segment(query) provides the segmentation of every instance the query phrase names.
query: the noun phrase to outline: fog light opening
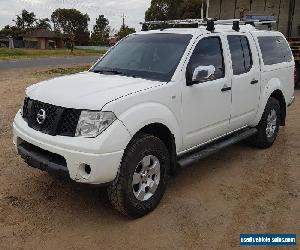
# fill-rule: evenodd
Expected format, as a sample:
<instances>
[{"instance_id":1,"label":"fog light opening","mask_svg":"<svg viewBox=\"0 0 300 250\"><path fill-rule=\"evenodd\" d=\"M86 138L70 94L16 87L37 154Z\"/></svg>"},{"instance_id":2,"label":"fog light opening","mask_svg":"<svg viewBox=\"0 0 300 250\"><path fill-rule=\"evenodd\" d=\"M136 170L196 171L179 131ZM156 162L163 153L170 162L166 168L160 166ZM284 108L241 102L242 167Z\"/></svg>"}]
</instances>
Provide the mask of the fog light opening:
<instances>
[{"instance_id":1,"label":"fog light opening","mask_svg":"<svg viewBox=\"0 0 300 250\"><path fill-rule=\"evenodd\" d=\"M88 175L92 174L91 173L91 169L90 165L85 164L84 169L85 173Z\"/></svg>"}]
</instances>

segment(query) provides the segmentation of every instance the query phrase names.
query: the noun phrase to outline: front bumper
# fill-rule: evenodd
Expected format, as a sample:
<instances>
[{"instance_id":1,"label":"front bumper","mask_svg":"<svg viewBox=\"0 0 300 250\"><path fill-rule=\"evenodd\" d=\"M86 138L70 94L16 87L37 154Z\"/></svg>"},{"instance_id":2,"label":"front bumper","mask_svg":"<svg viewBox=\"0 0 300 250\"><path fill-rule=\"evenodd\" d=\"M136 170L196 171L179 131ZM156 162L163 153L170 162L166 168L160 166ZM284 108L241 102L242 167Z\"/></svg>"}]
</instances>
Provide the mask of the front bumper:
<instances>
[{"instance_id":1,"label":"front bumper","mask_svg":"<svg viewBox=\"0 0 300 250\"><path fill-rule=\"evenodd\" d=\"M68 171L66 162L64 158L58 155L53 154L47 151L43 150L28 143L23 143L19 145L18 144L17 149L19 154L29 166L48 172L50 174L52 174L64 177L69 177L69 173Z\"/></svg>"},{"instance_id":2,"label":"front bumper","mask_svg":"<svg viewBox=\"0 0 300 250\"><path fill-rule=\"evenodd\" d=\"M32 146L52 154L51 159L53 159L53 154L60 156L65 160L65 174L69 176L74 181L82 183L95 184L101 184L108 183L114 180L118 171L124 151L131 138L129 133L121 121L117 120L105 131L99 136L95 138L81 138L71 137L53 136L47 135L30 128L21 116L19 111L13 123L13 141L21 156L32 166L48 172L52 172L52 170L59 170L58 172L63 173L64 164L53 164L53 160L51 161L45 156L33 150L24 149L23 145L32 145ZM86 166L90 166L90 171L86 172Z\"/></svg>"}]
</instances>

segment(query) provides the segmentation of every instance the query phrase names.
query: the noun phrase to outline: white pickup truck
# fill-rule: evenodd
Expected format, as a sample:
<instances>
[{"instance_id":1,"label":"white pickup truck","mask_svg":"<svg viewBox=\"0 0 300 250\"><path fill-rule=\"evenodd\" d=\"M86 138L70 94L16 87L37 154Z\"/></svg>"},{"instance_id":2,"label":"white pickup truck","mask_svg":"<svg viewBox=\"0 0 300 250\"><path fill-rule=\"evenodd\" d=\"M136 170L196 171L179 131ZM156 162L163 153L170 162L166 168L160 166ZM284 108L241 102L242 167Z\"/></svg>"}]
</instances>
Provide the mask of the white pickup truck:
<instances>
[{"instance_id":1,"label":"white pickup truck","mask_svg":"<svg viewBox=\"0 0 300 250\"><path fill-rule=\"evenodd\" d=\"M259 148L268 148L274 143L280 127L285 125L287 108L294 100L294 60L287 41L281 33L272 31L259 31L250 25L245 25L239 29L233 30L229 25L217 25L209 29L204 26L197 28L172 28L141 32L128 36L111 49L87 72L61 77L36 84L27 89L24 104L16 116L13 125L14 143L18 152L30 166L52 173L65 175L77 182L91 184L107 184L108 195L114 207L127 216L137 218L151 212L159 203L165 191L170 174L174 172L178 166L184 166L195 162L210 154L239 141L246 139Z\"/></svg>"}]
</instances>

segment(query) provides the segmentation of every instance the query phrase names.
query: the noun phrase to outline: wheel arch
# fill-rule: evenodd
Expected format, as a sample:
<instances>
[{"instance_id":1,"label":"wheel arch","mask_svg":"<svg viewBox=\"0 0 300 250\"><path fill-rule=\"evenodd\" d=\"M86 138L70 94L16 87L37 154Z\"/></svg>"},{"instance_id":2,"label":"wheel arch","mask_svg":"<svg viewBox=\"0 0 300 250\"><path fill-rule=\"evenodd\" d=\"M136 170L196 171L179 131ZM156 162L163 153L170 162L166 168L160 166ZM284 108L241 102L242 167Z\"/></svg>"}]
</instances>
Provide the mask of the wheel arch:
<instances>
[{"instance_id":1,"label":"wheel arch","mask_svg":"<svg viewBox=\"0 0 300 250\"><path fill-rule=\"evenodd\" d=\"M280 123L281 126L285 126L286 120L286 107L287 107L285 99L283 94L281 90L277 89L275 90L274 90L270 96L271 97L272 97L277 100L278 100L278 101L280 105L281 116Z\"/></svg>"},{"instance_id":2,"label":"wheel arch","mask_svg":"<svg viewBox=\"0 0 300 250\"><path fill-rule=\"evenodd\" d=\"M264 87L260 98L260 102L258 110L256 117L251 125L252 126L257 126L259 122L260 121L268 101L271 97L275 98L279 102L281 111L281 117L280 124L281 126L285 126L286 116L287 112L287 108L285 94L282 88L282 86L279 80L277 79L272 79L272 80L268 82L268 84Z\"/></svg>"},{"instance_id":3,"label":"wheel arch","mask_svg":"<svg viewBox=\"0 0 300 250\"><path fill-rule=\"evenodd\" d=\"M167 126L161 123L157 122L146 125L136 132L134 136L132 137L131 141L137 136L141 134L147 134L152 135L160 139L166 146L168 150L170 155L171 165L170 173L174 173L176 171L177 161L176 144L175 140L175 136Z\"/></svg>"}]
</instances>

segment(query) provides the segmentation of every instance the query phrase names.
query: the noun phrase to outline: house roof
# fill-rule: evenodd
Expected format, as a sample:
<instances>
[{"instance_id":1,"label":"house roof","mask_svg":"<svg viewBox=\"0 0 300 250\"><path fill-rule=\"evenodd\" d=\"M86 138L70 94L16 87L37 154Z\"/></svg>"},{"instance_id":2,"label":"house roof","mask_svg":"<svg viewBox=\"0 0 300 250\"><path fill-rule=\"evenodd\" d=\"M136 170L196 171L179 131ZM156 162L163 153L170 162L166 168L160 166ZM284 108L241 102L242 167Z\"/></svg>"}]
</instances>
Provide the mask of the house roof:
<instances>
[{"instance_id":1,"label":"house roof","mask_svg":"<svg viewBox=\"0 0 300 250\"><path fill-rule=\"evenodd\" d=\"M57 33L56 32L43 29L38 29L36 30L30 31L24 34L23 37L29 37L34 38L32 37L39 38L57 38L59 37Z\"/></svg>"},{"instance_id":2,"label":"house roof","mask_svg":"<svg viewBox=\"0 0 300 250\"><path fill-rule=\"evenodd\" d=\"M1 42L5 41L9 41L9 38L7 37L0 36L0 40Z\"/></svg>"}]
</instances>

